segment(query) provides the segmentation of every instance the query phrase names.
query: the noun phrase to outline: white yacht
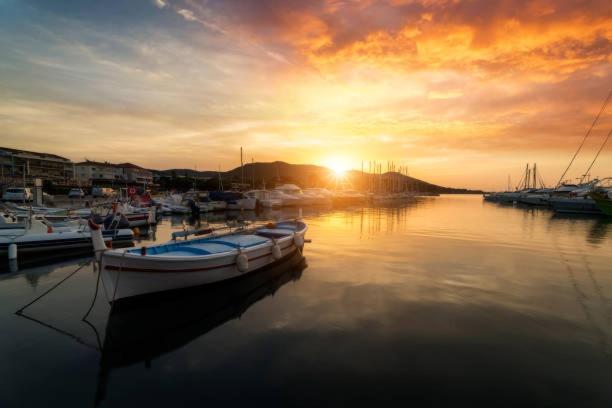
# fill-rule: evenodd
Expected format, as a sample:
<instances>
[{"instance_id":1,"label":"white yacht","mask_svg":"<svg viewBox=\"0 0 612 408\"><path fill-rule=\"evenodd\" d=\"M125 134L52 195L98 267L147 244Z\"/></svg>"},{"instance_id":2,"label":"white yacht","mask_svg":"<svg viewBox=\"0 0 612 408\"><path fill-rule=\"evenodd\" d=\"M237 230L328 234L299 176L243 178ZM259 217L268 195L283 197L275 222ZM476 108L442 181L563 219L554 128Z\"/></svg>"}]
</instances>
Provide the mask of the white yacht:
<instances>
[{"instance_id":1,"label":"white yacht","mask_svg":"<svg viewBox=\"0 0 612 408\"><path fill-rule=\"evenodd\" d=\"M256 199L261 206L265 208L274 208L283 206L283 201L281 198L277 198L273 197L273 193L268 190L260 189L258 190L253 190L247 191L244 195L248 198Z\"/></svg>"}]
</instances>

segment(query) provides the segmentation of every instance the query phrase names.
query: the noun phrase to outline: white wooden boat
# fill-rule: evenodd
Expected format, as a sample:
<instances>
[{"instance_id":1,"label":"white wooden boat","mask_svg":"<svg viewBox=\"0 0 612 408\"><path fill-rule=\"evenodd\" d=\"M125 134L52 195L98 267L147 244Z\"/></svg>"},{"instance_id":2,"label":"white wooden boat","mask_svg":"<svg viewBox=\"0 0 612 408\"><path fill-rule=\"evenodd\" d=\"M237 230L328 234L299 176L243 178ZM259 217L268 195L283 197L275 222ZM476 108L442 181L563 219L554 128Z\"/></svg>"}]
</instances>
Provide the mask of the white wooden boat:
<instances>
[{"instance_id":1,"label":"white wooden boat","mask_svg":"<svg viewBox=\"0 0 612 408\"><path fill-rule=\"evenodd\" d=\"M246 230L242 229L235 232L221 235L214 233L206 237L182 241L175 240L159 245L122 250L106 250L99 237L93 240L96 252L100 254L102 280L109 302L180 289L195 287L237 278L280 262L288 256L302 250L307 226L301 221L285 221L263 227Z\"/></svg>"}]
</instances>

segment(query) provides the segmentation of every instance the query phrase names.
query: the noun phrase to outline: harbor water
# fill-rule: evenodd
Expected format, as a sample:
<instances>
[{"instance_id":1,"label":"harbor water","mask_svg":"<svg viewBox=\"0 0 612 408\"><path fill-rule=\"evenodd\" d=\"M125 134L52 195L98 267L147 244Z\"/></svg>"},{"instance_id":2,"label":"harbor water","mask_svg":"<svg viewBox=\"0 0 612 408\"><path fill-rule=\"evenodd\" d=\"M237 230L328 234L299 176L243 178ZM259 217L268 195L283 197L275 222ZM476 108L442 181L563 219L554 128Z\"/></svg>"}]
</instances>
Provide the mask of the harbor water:
<instances>
[{"instance_id":1,"label":"harbor water","mask_svg":"<svg viewBox=\"0 0 612 408\"><path fill-rule=\"evenodd\" d=\"M302 216L309 226L303 262L300 258L234 285L197 292L121 314L111 312L101 287L86 322L80 320L93 302L98 275L88 257L29 267L0 274L0 407L54 406L71 407L294 405L311 407L336 405L369 406L412 404L416 406L548 406L587 407L612 406L612 220L604 217L558 216L547 210L483 202L481 195L450 195L379 206L303 209ZM181 230L188 218L164 217L153 237L143 238L142 243L168 241L171 232ZM230 223L239 218L263 221L297 217L297 208L230 215ZM22 317L14 313L82 265L82 269L52 292L24 310ZM213 225L225 225L228 215L221 213L208 221Z\"/></svg>"}]
</instances>

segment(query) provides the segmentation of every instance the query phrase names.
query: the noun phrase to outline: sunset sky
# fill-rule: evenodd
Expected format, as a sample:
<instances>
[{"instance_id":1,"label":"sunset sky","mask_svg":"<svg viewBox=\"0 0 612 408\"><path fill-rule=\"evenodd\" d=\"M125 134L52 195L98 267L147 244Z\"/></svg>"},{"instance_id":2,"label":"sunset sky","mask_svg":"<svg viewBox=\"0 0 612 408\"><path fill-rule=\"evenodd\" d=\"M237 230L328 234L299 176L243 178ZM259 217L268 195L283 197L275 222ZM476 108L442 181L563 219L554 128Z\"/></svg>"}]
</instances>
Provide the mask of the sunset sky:
<instances>
[{"instance_id":1,"label":"sunset sky","mask_svg":"<svg viewBox=\"0 0 612 408\"><path fill-rule=\"evenodd\" d=\"M248 160L322 164L339 163L360 169L362 160L392 161L408 167L411 175L445 186L503 189L509 173L516 182L526 162L537 162L545 181L555 184L612 87L612 0L530 0L426 0L344 1L250 0L34 1L0 0L0 146L56 153L77 160L129 161L151 168L233 168L239 164L239 148L243 145ZM612 125L612 102L568 175L573 178L583 173ZM590 174L612 177L612 141Z\"/></svg>"}]
</instances>

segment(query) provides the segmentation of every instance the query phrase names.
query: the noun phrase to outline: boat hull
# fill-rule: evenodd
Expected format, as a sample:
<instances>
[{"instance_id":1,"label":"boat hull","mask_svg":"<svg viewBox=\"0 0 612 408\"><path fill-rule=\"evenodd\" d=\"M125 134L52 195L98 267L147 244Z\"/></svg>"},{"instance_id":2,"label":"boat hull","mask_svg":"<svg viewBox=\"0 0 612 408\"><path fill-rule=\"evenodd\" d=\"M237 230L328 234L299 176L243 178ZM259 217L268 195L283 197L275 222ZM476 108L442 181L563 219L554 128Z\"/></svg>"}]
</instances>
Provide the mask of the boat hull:
<instances>
[{"instance_id":1,"label":"boat hull","mask_svg":"<svg viewBox=\"0 0 612 408\"><path fill-rule=\"evenodd\" d=\"M552 198L548 201L555 212L563 213L584 214L594 214L601 215L602 211L598 207L595 201L591 199L558 198Z\"/></svg>"},{"instance_id":2,"label":"boat hull","mask_svg":"<svg viewBox=\"0 0 612 408\"><path fill-rule=\"evenodd\" d=\"M548 196L540 195L529 195L519 198L518 201L520 203L535 206L549 206L549 198Z\"/></svg>"},{"instance_id":3,"label":"boat hull","mask_svg":"<svg viewBox=\"0 0 612 408\"><path fill-rule=\"evenodd\" d=\"M595 201L597 206L601 212L608 216L612 216L612 200L609 199L595 198Z\"/></svg>"},{"instance_id":4,"label":"boat hull","mask_svg":"<svg viewBox=\"0 0 612 408\"><path fill-rule=\"evenodd\" d=\"M104 254L101 268L102 280L109 302L113 303L121 300L161 293L166 291L197 287L220 282L241 277L264 268L277 264L287 257L303 249L303 238L307 228L293 234L276 240L280 250L280 256L274 257L272 241L250 248L243 249L242 253L248 257L248 267L246 271L241 271L237 263L238 249L210 256L174 257L145 256L124 251L110 251ZM295 242L302 242L301 247Z\"/></svg>"},{"instance_id":5,"label":"boat hull","mask_svg":"<svg viewBox=\"0 0 612 408\"><path fill-rule=\"evenodd\" d=\"M50 253L83 251L92 252L92 242L90 233L86 231L84 232L70 232L39 234L29 234L14 238L3 236L0 237L0 257L8 255L8 248L11 243L16 243L19 257L23 254L34 255L38 255ZM111 241L113 247L124 247L133 245L133 233L129 230L109 230L103 232L103 237L105 241Z\"/></svg>"}]
</instances>

